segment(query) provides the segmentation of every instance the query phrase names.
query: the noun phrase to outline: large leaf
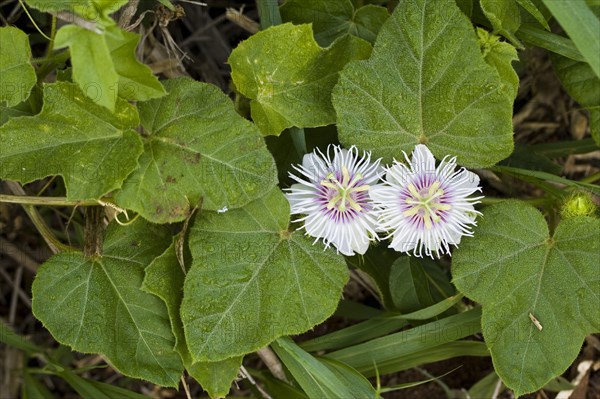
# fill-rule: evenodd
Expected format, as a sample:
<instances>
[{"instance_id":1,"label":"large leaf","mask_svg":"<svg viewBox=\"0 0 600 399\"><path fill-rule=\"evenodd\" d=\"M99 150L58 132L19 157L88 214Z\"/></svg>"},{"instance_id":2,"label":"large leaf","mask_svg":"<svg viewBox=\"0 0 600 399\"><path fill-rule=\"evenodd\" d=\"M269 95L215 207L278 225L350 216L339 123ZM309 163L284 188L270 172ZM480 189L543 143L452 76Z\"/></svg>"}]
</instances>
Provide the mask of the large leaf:
<instances>
[{"instance_id":1,"label":"large leaf","mask_svg":"<svg viewBox=\"0 0 600 399\"><path fill-rule=\"evenodd\" d=\"M325 251L302 233L289 231L289 204L279 189L274 189L263 197L240 209L223 213L203 213L196 219L189 238L193 264L186 278L181 312L187 341L193 358L199 361L214 361L255 351L281 336L302 333L323 321L334 312L348 275L343 257L332 250Z\"/></svg>"},{"instance_id":2,"label":"large leaf","mask_svg":"<svg viewBox=\"0 0 600 399\"><path fill-rule=\"evenodd\" d=\"M183 369L180 357L173 349L175 343L170 325L166 307L158 298L141 290L145 267L164 251L170 240L169 231L163 227L149 224L140 219L127 227L122 227L115 223L109 225L105 236L102 256L86 258L81 252L61 253L55 255L40 267L32 288L34 314L52 334L56 340L80 352L103 354L112 365L125 375L144 379L160 385L176 387Z\"/></svg>"},{"instance_id":3,"label":"large leaf","mask_svg":"<svg viewBox=\"0 0 600 399\"><path fill-rule=\"evenodd\" d=\"M154 294L163 300L167 307L172 329L176 342L175 348L182 358L185 367L189 374L199 382L203 389L207 391L211 398L224 397L229 393L232 382L236 377L242 361L241 357L232 358L217 362L193 362L184 335L183 325L180 316L180 308L183 295L183 287L185 276L184 272L178 261L175 248L176 240L173 244L161 255L154 260L146 269L146 274L143 285L144 290Z\"/></svg>"},{"instance_id":4,"label":"large leaf","mask_svg":"<svg viewBox=\"0 0 600 399\"><path fill-rule=\"evenodd\" d=\"M114 114L85 97L76 85L63 82L44 86L44 104L41 113L31 117L13 118L0 127L0 178L16 180L24 184L51 175L60 175L64 178L68 200L95 199L119 187L125 178L137 165L137 159L142 151L142 144L137 133L131 129L138 125L139 121L135 107L122 100L117 101L116 113Z\"/></svg>"},{"instance_id":5,"label":"large leaf","mask_svg":"<svg viewBox=\"0 0 600 399\"><path fill-rule=\"evenodd\" d=\"M364 255L356 255L352 257L347 257L346 259L349 265L361 270L369 275L375 283L378 291L381 304L388 310L394 311L397 310L390 290L391 286L390 281L390 274L394 263L399 256L398 252L388 248L387 246L381 243L377 245L372 245Z\"/></svg>"},{"instance_id":6,"label":"large leaf","mask_svg":"<svg viewBox=\"0 0 600 399\"><path fill-rule=\"evenodd\" d=\"M27 35L19 29L12 27L1 27L0 32L0 73L2 77L0 87L0 106L4 101L10 108L27 99L32 88L36 82L36 76L35 71L30 63L31 51Z\"/></svg>"},{"instance_id":7,"label":"large leaf","mask_svg":"<svg viewBox=\"0 0 600 399\"><path fill-rule=\"evenodd\" d=\"M544 216L533 207L516 201L509 201L486 208L473 238L467 238L453 255L453 281L461 292L483 305L482 327L485 340L490 349L496 370L506 385L515 391L516 396L537 390L554 377L563 373L575 359L587 334L600 331L600 275L598 267L600 220L583 217L563 220L550 237Z\"/></svg>"},{"instance_id":8,"label":"large leaf","mask_svg":"<svg viewBox=\"0 0 600 399\"><path fill-rule=\"evenodd\" d=\"M23 116L28 116L32 115L31 107L28 101L20 103L13 107L7 107L5 103L0 103L0 126L4 124L11 118Z\"/></svg>"},{"instance_id":9,"label":"large leaf","mask_svg":"<svg viewBox=\"0 0 600 399\"><path fill-rule=\"evenodd\" d=\"M415 257L407 256L401 256L392 265L389 278L390 292L395 308L402 313L410 313L435 304L430 290L428 278L420 262Z\"/></svg>"},{"instance_id":10,"label":"large leaf","mask_svg":"<svg viewBox=\"0 0 600 399\"><path fill-rule=\"evenodd\" d=\"M287 0L280 10L283 20L297 24L312 23L315 39L322 46L329 46L339 37L349 34L359 37L369 42L374 43L380 28L389 16L386 8L374 5L366 5L355 10L354 6L350 0Z\"/></svg>"},{"instance_id":11,"label":"large leaf","mask_svg":"<svg viewBox=\"0 0 600 399\"><path fill-rule=\"evenodd\" d=\"M335 114L331 101L331 91L338 79L338 72L351 60L367 58L372 47L366 42L353 36L345 36L326 49L319 47L314 38L310 25L294 25L287 23L261 31L239 45L232 53L228 61L232 69L232 78L237 89L245 96L251 99L251 113L254 121L265 135L278 135L285 129L293 126L302 127L324 126L335 122Z\"/></svg>"},{"instance_id":12,"label":"large leaf","mask_svg":"<svg viewBox=\"0 0 600 399\"><path fill-rule=\"evenodd\" d=\"M56 12L64 10L68 10L72 11L75 9L82 9L89 6L91 4L91 0L55 0L51 1L45 0L24 0L28 5L41 11L50 12Z\"/></svg>"},{"instance_id":13,"label":"large leaf","mask_svg":"<svg viewBox=\"0 0 600 399\"><path fill-rule=\"evenodd\" d=\"M196 206L202 197L202 208L209 210L240 207L262 195L276 184L276 169L274 161L267 149L258 129L251 123L237 114L230 99L215 86L182 78L165 82L169 95L161 99L148 101L139 105L141 121L145 131L145 152L140 158L140 166L125 182L121 191L115 196L119 205L136 211L149 220L158 223L181 221L186 217L191 206Z\"/></svg>"},{"instance_id":14,"label":"large leaf","mask_svg":"<svg viewBox=\"0 0 600 399\"><path fill-rule=\"evenodd\" d=\"M575 61L558 55L553 55L551 59L558 76L568 93L581 105L589 110L589 121L591 134L597 144L600 145L600 80L587 63Z\"/></svg>"},{"instance_id":15,"label":"large leaf","mask_svg":"<svg viewBox=\"0 0 600 399\"><path fill-rule=\"evenodd\" d=\"M109 14L113 13L126 4L128 0L54 0L50 1L46 0L26 0L26 3L32 7L42 11L49 12L69 11L78 14L83 17L94 22L99 23L103 26L108 26L115 25L115 21L110 18Z\"/></svg>"},{"instance_id":16,"label":"large leaf","mask_svg":"<svg viewBox=\"0 0 600 399\"><path fill-rule=\"evenodd\" d=\"M347 145L354 144L388 160L399 156L402 150L409 152L419 143L426 143L436 157L441 158L449 154L456 155L460 164L472 167L490 166L508 156L512 150L512 100L505 95L504 81L482 58L472 25L452 0L416 0L401 2L381 30L369 61L352 62L340 75L340 80L333 93L333 102L337 112L340 141Z\"/></svg>"}]
</instances>

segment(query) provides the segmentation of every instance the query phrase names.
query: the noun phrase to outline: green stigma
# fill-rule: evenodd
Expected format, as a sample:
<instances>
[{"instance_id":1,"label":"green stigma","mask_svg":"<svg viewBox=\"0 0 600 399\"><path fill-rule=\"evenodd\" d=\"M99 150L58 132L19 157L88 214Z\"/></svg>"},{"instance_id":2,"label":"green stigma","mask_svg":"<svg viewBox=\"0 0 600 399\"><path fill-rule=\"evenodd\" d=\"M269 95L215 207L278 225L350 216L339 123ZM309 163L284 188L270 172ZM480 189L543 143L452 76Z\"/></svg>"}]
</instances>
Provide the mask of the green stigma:
<instances>
[{"instance_id":1,"label":"green stigma","mask_svg":"<svg viewBox=\"0 0 600 399\"><path fill-rule=\"evenodd\" d=\"M336 194L328 201L327 206L328 211L335 208L342 212L346 211L350 207L358 212L362 211L362 207L353 199L351 194L366 191L369 189L369 185L355 186L356 182L363 177L360 173L357 173L352 180L351 180L349 171L345 165L342 169L342 181L340 182L333 173L328 174L326 180L322 180L320 184L325 187L330 188L336 191Z\"/></svg>"},{"instance_id":2,"label":"green stigma","mask_svg":"<svg viewBox=\"0 0 600 399\"><path fill-rule=\"evenodd\" d=\"M444 190L440 188L441 183L439 181L435 181L426 192L424 189L419 192L412 183L408 185L408 189L413 198L406 198L405 202L412 206L402 213L406 218L417 214L422 213L426 229L431 229L434 223L441 221L441 218L438 214L439 211L446 211L451 209L451 205L439 203L439 198L444 195Z\"/></svg>"}]
</instances>

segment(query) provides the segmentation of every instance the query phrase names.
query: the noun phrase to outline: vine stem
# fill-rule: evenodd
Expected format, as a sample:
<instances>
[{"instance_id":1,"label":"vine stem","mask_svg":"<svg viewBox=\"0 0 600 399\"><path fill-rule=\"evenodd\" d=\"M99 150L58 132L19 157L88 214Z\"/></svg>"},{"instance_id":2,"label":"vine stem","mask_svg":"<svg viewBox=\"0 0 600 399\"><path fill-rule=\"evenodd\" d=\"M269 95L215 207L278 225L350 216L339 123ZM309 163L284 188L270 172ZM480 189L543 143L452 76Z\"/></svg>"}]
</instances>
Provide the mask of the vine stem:
<instances>
[{"instance_id":1,"label":"vine stem","mask_svg":"<svg viewBox=\"0 0 600 399\"><path fill-rule=\"evenodd\" d=\"M57 206L93 206L102 205L102 203L96 200L77 200L79 201L68 200L64 197L43 197L0 194L0 202L20 204L25 205Z\"/></svg>"},{"instance_id":2,"label":"vine stem","mask_svg":"<svg viewBox=\"0 0 600 399\"><path fill-rule=\"evenodd\" d=\"M29 11L23 2L23 0L18 0L22 8L38 32L45 38L50 41L52 41L52 39L45 34L44 33L37 24L29 12Z\"/></svg>"},{"instance_id":3,"label":"vine stem","mask_svg":"<svg viewBox=\"0 0 600 399\"><path fill-rule=\"evenodd\" d=\"M35 207L31 204L16 202L12 203L19 203L23 208L42 237L50 249L55 254L62 251L66 251L75 250L75 249L60 242L55 236ZM15 198L22 197L27 197L23 188L17 183L13 181L6 181L5 183L11 192L16 194L12 196L0 195L0 197L11 197Z\"/></svg>"}]
</instances>

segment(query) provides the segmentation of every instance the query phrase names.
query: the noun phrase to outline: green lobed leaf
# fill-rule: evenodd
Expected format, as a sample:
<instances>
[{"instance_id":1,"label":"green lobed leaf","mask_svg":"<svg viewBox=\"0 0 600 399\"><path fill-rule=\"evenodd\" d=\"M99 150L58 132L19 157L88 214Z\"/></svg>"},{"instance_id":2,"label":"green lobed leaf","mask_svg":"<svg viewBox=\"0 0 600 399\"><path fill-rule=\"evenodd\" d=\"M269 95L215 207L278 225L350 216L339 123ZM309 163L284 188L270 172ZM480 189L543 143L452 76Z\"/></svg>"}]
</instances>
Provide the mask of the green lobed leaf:
<instances>
[{"instance_id":1,"label":"green lobed leaf","mask_svg":"<svg viewBox=\"0 0 600 399\"><path fill-rule=\"evenodd\" d=\"M494 33L498 33L510 40L515 46L522 49L524 47L515 35L516 31L519 29L521 22L520 10L515 0L480 0L480 5L484 14L491 23L494 29Z\"/></svg>"},{"instance_id":2,"label":"green lobed leaf","mask_svg":"<svg viewBox=\"0 0 600 399\"><path fill-rule=\"evenodd\" d=\"M335 112L331 103L331 91L338 79L338 72L351 60L367 58L372 47L364 40L351 36L344 36L324 50L314 40L310 25L294 25L287 23L271 27L252 36L234 49L228 61L232 69L232 79L240 93L251 99L251 112L252 118L264 135L278 135L285 129L293 126L300 127L313 127L335 123Z\"/></svg>"},{"instance_id":3,"label":"green lobed leaf","mask_svg":"<svg viewBox=\"0 0 600 399\"><path fill-rule=\"evenodd\" d=\"M280 8L282 17L285 22L292 22L296 24L311 23L316 41L320 46L329 46L338 38L348 34L361 38L373 44L381 27L389 16L386 8L374 5L366 5L356 9L350 0L287 0Z\"/></svg>"},{"instance_id":4,"label":"green lobed leaf","mask_svg":"<svg viewBox=\"0 0 600 399\"><path fill-rule=\"evenodd\" d=\"M453 255L452 270L455 284L460 291L483 306L482 326L484 338L491 352L495 370L507 386L515 391L516 396L535 391L569 367L576 357L587 334L600 331L600 276L597 262L600 251L600 221L594 218L582 217L563 220L550 237L544 216L533 207L517 201L508 201L487 208L473 238L467 238ZM535 323L534 318L541 324L541 331Z\"/></svg>"},{"instance_id":5,"label":"green lobed leaf","mask_svg":"<svg viewBox=\"0 0 600 399\"><path fill-rule=\"evenodd\" d=\"M435 304L431 293L427 276L421 264L415 257L409 256L401 256L392 265L389 278L390 291L395 308L402 313L410 313Z\"/></svg>"},{"instance_id":6,"label":"green lobed leaf","mask_svg":"<svg viewBox=\"0 0 600 399\"><path fill-rule=\"evenodd\" d=\"M472 398L492 398L498 389L498 383L501 383L499 378L496 373L493 371L481 379L471 387L468 391L469 396ZM504 387L502 383L500 390L498 392L504 391Z\"/></svg>"},{"instance_id":7,"label":"green lobed leaf","mask_svg":"<svg viewBox=\"0 0 600 399\"><path fill-rule=\"evenodd\" d=\"M9 119L22 116L31 116L33 112L32 111L29 102L22 102L13 107L8 107L4 105L7 103L0 103L0 126L6 123Z\"/></svg>"},{"instance_id":8,"label":"green lobed leaf","mask_svg":"<svg viewBox=\"0 0 600 399\"><path fill-rule=\"evenodd\" d=\"M35 84L37 80L34 68L30 63L31 55L31 50L29 44L28 36L22 30L12 27L1 27L0 30L0 63L0 74L2 77L0 87L0 106L7 105L10 107L14 106L27 99L32 88Z\"/></svg>"},{"instance_id":9,"label":"green lobed leaf","mask_svg":"<svg viewBox=\"0 0 600 399\"><path fill-rule=\"evenodd\" d=\"M585 0L569 0L569 2L549 0L543 0L544 5L552 12L552 14L573 41L575 45L584 57L597 77L600 77L600 45L600 35L597 34L600 30L600 20L588 6Z\"/></svg>"},{"instance_id":10,"label":"green lobed leaf","mask_svg":"<svg viewBox=\"0 0 600 399\"><path fill-rule=\"evenodd\" d=\"M302 333L323 321L334 312L349 274L342 256L332 250L324 251L321 246L313 246L313 240L304 236L301 231L289 232L288 227L290 217L289 204L277 187L261 198L239 209L222 213L205 212L198 216L190 232L189 241L193 264L186 278L181 312L186 337L193 359L199 361L214 361L255 351L281 336Z\"/></svg>"},{"instance_id":11,"label":"green lobed leaf","mask_svg":"<svg viewBox=\"0 0 600 399\"><path fill-rule=\"evenodd\" d=\"M115 198L120 206L134 210L150 221L158 223L181 221L202 198L202 210L235 209L261 196L276 184L276 168L273 158L268 151L259 131L254 125L237 114L230 99L216 86L184 78L165 81L165 87L169 93L166 97L141 103L139 108L144 134L144 152L139 160L140 166L125 182Z\"/></svg>"},{"instance_id":12,"label":"green lobed leaf","mask_svg":"<svg viewBox=\"0 0 600 399\"><path fill-rule=\"evenodd\" d=\"M563 57L554 54L551 58L556 73L568 93L582 106L588 109L589 113L589 121L591 134L597 144L600 145L600 79L596 75L588 64L584 62L579 62Z\"/></svg>"},{"instance_id":13,"label":"green lobed leaf","mask_svg":"<svg viewBox=\"0 0 600 399\"><path fill-rule=\"evenodd\" d=\"M242 361L241 357L232 358L217 362L193 362L184 335L183 325L180 316L180 309L183 296L183 288L185 275L176 255L175 247L176 239L163 254L159 256L147 267L143 284L144 290L157 296L165 303L168 312L172 330L176 340L175 348L181 357L184 365L189 374L198 381L204 390L208 392L211 398L225 397L229 392L232 382L236 377Z\"/></svg>"},{"instance_id":14,"label":"green lobed leaf","mask_svg":"<svg viewBox=\"0 0 600 399\"><path fill-rule=\"evenodd\" d=\"M482 58L471 23L452 0L417 0L401 2L380 31L370 60L350 63L341 74L339 82L333 92L333 101L337 114L340 141L347 146L353 144L387 160L398 157L402 150L409 152L419 143L426 143L435 156L440 159L449 154L456 155L460 164L470 167L490 166L508 156L512 150L512 101L505 95L504 82Z\"/></svg>"},{"instance_id":15,"label":"green lobed leaf","mask_svg":"<svg viewBox=\"0 0 600 399\"><path fill-rule=\"evenodd\" d=\"M489 33L485 30L478 27L477 32L483 57L488 64L494 67L502 80L506 83L504 87L507 94L511 100L515 99L517 95L519 86L519 78L511 63L519 60L516 48L509 43L500 41L500 37Z\"/></svg>"},{"instance_id":16,"label":"green lobed leaf","mask_svg":"<svg viewBox=\"0 0 600 399\"><path fill-rule=\"evenodd\" d=\"M115 111L115 105L118 95L118 83L119 77L115 69L104 33L97 33L76 25L65 25L57 31L55 39L55 49L69 47L71 52L71 59L73 79L80 87L87 97L91 98L96 103L107 108L111 111Z\"/></svg>"},{"instance_id":17,"label":"green lobed leaf","mask_svg":"<svg viewBox=\"0 0 600 399\"><path fill-rule=\"evenodd\" d=\"M161 226L149 224L140 219L125 228L115 223L109 225L105 236L102 256L86 258L81 252L58 253L41 266L32 287L34 314L52 334L58 342L71 346L74 350L85 353L100 353L123 374L147 380L159 385L177 387L183 368L180 357L173 349L175 343L170 325L166 307L158 298L141 290L145 267L164 251L170 237L169 230Z\"/></svg>"},{"instance_id":18,"label":"green lobed leaf","mask_svg":"<svg viewBox=\"0 0 600 399\"><path fill-rule=\"evenodd\" d=\"M44 12L56 12L64 10L68 10L73 11L74 9L90 7L91 0L55 0L51 1L45 0L24 0L29 6Z\"/></svg>"},{"instance_id":19,"label":"green lobed leaf","mask_svg":"<svg viewBox=\"0 0 600 399\"><path fill-rule=\"evenodd\" d=\"M136 48L140 39L140 35L133 33L124 31L115 26L107 29L105 38L118 78L118 93L120 97L130 100L134 100L145 101L153 98L162 97L166 92L160 82L153 74L149 67L139 62L135 55Z\"/></svg>"},{"instance_id":20,"label":"green lobed leaf","mask_svg":"<svg viewBox=\"0 0 600 399\"><path fill-rule=\"evenodd\" d=\"M96 199L120 186L124 179L137 165L137 159L143 150L139 136L133 129L138 125L139 121L135 107L122 100L118 100L114 114L89 100L75 84L62 82L44 85L44 104L42 110L38 115L11 119L0 127L0 178L15 180L26 183L52 175L61 175L65 182L68 200Z\"/></svg>"},{"instance_id":21,"label":"green lobed leaf","mask_svg":"<svg viewBox=\"0 0 600 399\"><path fill-rule=\"evenodd\" d=\"M392 311L396 310L390 287L390 273L395 260L399 258L399 253L382 244L371 245L365 254L345 258L348 264L366 273L372 278L376 285L379 295L379 299L382 305L387 309Z\"/></svg>"}]
</instances>

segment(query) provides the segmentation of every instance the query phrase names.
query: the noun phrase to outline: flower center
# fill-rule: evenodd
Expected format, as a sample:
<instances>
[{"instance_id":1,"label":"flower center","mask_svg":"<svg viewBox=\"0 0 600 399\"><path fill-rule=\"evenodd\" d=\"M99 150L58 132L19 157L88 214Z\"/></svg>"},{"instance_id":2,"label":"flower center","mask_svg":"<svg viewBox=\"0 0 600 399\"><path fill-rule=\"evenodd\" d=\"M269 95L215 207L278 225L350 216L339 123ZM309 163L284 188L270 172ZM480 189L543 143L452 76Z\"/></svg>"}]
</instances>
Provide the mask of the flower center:
<instances>
[{"instance_id":1,"label":"flower center","mask_svg":"<svg viewBox=\"0 0 600 399\"><path fill-rule=\"evenodd\" d=\"M441 221L441 217L438 213L441 211L446 211L451 209L451 205L442 203L438 200L444 195L444 190L440 188L440 181L435 181L429 188L418 191L412 183L408 185L408 189L412 197L408 197L405 201L410 207L402 213L406 218L418 214L422 214L426 229L431 229L433 225L432 221L436 223Z\"/></svg>"},{"instance_id":2,"label":"flower center","mask_svg":"<svg viewBox=\"0 0 600 399\"><path fill-rule=\"evenodd\" d=\"M329 173L326 179L321 181L322 186L335 190L333 196L328 200L327 205L328 210L335 208L342 212L346 211L349 207L359 212L363 209L353 196L353 194L366 191L369 189L369 185L354 186L363 176L358 172L352 179L346 166L342 166L342 181L340 182L334 173Z\"/></svg>"}]
</instances>

